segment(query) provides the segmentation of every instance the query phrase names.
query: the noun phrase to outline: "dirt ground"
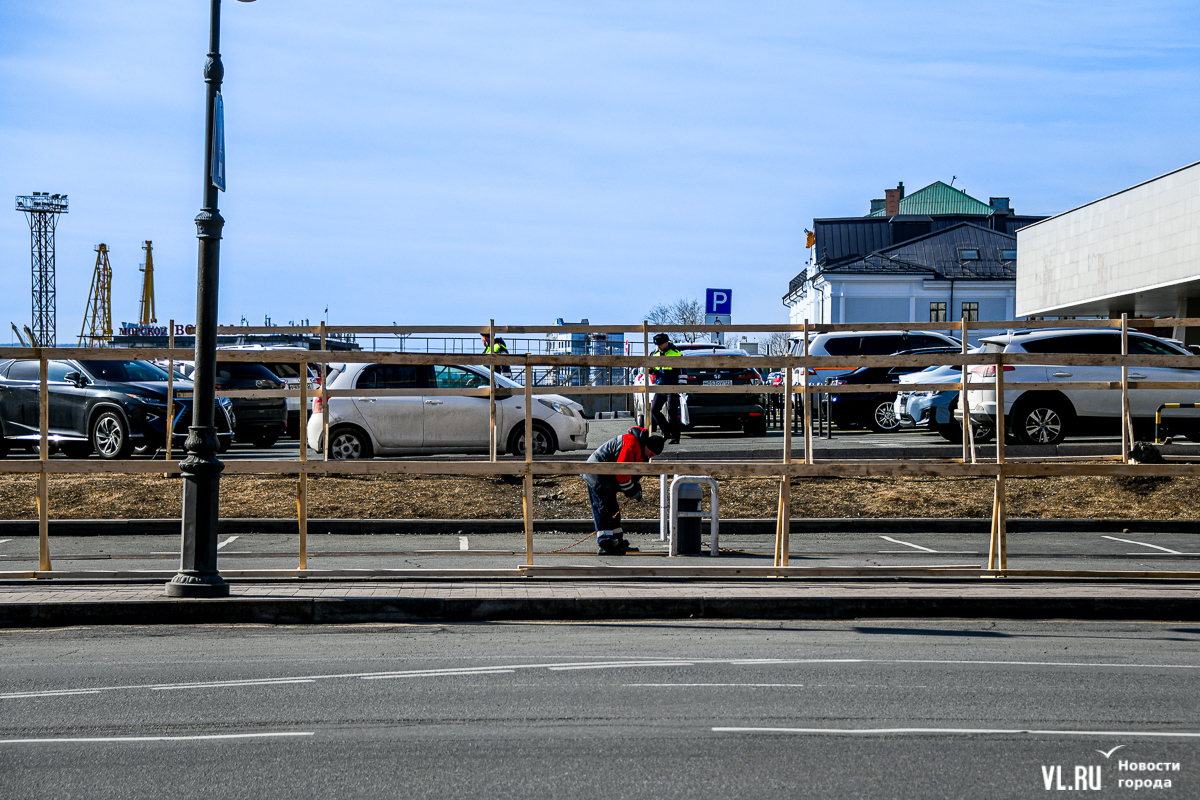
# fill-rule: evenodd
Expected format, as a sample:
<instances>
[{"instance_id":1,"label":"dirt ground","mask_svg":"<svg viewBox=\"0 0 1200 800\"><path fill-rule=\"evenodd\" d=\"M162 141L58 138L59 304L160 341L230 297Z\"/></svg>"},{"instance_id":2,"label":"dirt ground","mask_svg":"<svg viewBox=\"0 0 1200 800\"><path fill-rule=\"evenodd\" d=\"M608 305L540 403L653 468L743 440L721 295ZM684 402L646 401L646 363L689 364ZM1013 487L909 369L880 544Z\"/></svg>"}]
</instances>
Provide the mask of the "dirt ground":
<instances>
[{"instance_id":1,"label":"dirt ground","mask_svg":"<svg viewBox=\"0 0 1200 800\"><path fill-rule=\"evenodd\" d=\"M452 519L517 518L521 516L520 488L491 477L412 476L311 477L309 483L309 516L316 518L445 518ZM793 517L990 517L994 481L970 478L893 479L889 478L794 479ZM1125 518L1200 519L1200 478L1170 478L1129 485L1110 478L1010 478L1006 481L1009 516L1041 518ZM50 514L52 518L167 518L180 516L180 479L151 475L51 476L50 481ZM235 475L222 479L221 514L228 517L286 518L296 516L296 480L288 477ZM719 480L722 518L774 518L779 481L759 478L729 478ZM579 477L535 479L536 516L543 519L588 518L590 513L585 486ZM35 478L8 474L0 478L0 519L36 519ZM629 505L625 517L657 518L658 481L646 481L645 503Z\"/></svg>"}]
</instances>

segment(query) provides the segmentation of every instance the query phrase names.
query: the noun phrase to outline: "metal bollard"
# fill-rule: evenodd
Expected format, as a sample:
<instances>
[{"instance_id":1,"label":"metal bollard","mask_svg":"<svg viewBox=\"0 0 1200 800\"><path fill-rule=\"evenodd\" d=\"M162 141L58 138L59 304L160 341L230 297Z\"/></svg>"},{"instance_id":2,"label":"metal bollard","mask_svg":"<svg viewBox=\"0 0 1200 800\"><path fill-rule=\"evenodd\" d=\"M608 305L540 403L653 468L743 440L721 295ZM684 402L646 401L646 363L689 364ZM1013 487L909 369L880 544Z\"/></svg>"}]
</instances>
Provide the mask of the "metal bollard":
<instances>
[{"instance_id":1,"label":"metal bollard","mask_svg":"<svg viewBox=\"0 0 1200 800\"><path fill-rule=\"evenodd\" d=\"M670 538L668 554L671 558L679 555L679 517L703 518L705 516L710 516L710 555L716 558L719 554L719 503L718 486L716 480L708 476L688 476L678 475L670 483ZM701 511L681 511L679 507L679 490L683 483L703 483L710 487L711 513L706 515Z\"/></svg>"}]
</instances>

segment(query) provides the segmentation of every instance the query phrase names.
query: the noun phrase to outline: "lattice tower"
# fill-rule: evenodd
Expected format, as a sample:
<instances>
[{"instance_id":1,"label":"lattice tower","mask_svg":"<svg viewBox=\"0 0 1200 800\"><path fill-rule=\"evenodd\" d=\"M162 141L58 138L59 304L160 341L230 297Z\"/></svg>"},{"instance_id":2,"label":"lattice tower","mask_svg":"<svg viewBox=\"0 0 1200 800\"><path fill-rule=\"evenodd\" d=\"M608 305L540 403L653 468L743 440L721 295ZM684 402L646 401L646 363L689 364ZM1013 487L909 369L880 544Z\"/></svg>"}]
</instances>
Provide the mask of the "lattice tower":
<instances>
[{"instance_id":1,"label":"lattice tower","mask_svg":"<svg viewBox=\"0 0 1200 800\"><path fill-rule=\"evenodd\" d=\"M87 306L78 341L79 347L103 347L111 343L113 333L111 317L111 281L112 273L106 244L102 243L96 246L97 257Z\"/></svg>"},{"instance_id":2,"label":"lattice tower","mask_svg":"<svg viewBox=\"0 0 1200 800\"><path fill-rule=\"evenodd\" d=\"M145 261L141 268L143 275L142 293L139 316L139 325L148 325L156 322L152 252L152 244L150 240L145 240L143 247L145 254Z\"/></svg>"},{"instance_id":3,"label":"lattice tower","mask_svg":"<svg viewBox=\"0 0 1200 800\"><path fill-rule=\"evenodd\" d=\"M66 195L34 192L31 196L16 196L16 209L25 213L31 229L32 305L32 346L53 347L56 342L55 242L55 232L58 215L68 212L68 200Z\"/></svg>"}]
</instances>

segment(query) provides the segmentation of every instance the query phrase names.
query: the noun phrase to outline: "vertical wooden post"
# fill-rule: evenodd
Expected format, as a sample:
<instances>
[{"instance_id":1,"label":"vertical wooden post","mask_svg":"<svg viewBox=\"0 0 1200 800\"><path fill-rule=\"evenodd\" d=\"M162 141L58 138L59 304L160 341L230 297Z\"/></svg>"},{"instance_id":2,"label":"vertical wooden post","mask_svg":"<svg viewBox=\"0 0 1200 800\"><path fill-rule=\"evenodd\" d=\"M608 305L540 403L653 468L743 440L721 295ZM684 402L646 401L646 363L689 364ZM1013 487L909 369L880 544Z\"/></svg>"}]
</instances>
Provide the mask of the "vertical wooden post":
<instances>
[{"instance_id":1,"label":"vertical wooden post","mask_svg":"<svg viewBox=\"0 0 1200 800\"><path fill-rule=\"evenodd\" d=\"M497 462L496 391L496 369L494 364L489 367L489 462ZM493 347L492 355L495 355L494 345L495 339L495 324L493 318L489 322L489 342Z\"/></svg>"},{"instance_id":2,"label":"vertical wooden post","mask_svg":"<svg viewBox=\"0 0 1200 800\"><path fill-rule=\"evenodd\" d=\"M526 471L523 481L523 509L526 552L526 565L533 565L533 533L532 520L533 478L528 466L532 463L535 446L533 433L532 414L532 387L533 375L528 352L525 357L524 407L525 419L525 455Z\"/></svg>"},{"instance_id":3,"label":"vertical wooden post","mask_svg":"<svg viewBox=\"0 0 1200 800\"><path fill-rule=\"evenodd\" d=\"M168 369L167 408L165 425L166 429L165 458L168 462L172 460L174 419L175 415L174 406L174 361L173 354L168 356ZM175 344L174 322L171 318L168 329L168 348L173 351ZM169 472L164 474L169 477Z\"/></svg>"},{"instance_id":4,"label":"vertical wooden post","mask_svg":"<svg viewBox=\"0 0 1200 800\"><path fill-rule=\"evenodd\" d=\"M323 360L321 364L322 434L322 442L323 460L329 461L329 411L328 360ZM320 348L322 357L327 358L326 348L327 328L326 322L322 321L320 325Z\"/></svg>"},{"instance_id":5,"label":"vertical wooden post","mask_svg":"<svg viewBox=\"0 0 1200 800\"><path fill-rule=\"evenodd\" d=\"M779 509L780 521L779 566L787 566L789 562L790 544L790 516L791 478L785 469L780 488L780 504ZM785 358L784 381L784 395L785 417L791 418L793 411L792 395L794 386L791 359L790 355ZM783 462L785 466L792 464L792 431L790 424L784 427L784 441ZM808 405L808 397L806 393L803 398L805 423L804 438L806 463L809 456L809 446L811 442L811 430L809 426ZM803 389L807 392L807 381L803 381Z\"/></svg>"},{"instance_id":6,"label":"vertical wooden post","mask_svg":"<svg viewBox=\"0 0 1200 800\"><path fill-rule=\"evenodd\" d=\"M782 529L784 517L783 516L783 481L781 481L779 487L776 522L776 530L773 566L781 566L782 562Z\"/></svg>"},{"instance_id":7,"label":"vertical wooden post","mask_svg":"<svg viewBox=\"0 0 1200 800\"><path fill-rule=\"evenodd\" d=\"M996 483L994 490L993 505L992 509L989 541L988 562L988 570L992 570L996 569L997 555L999 549L998 540L998 521L999 499L999 482Z\"/></svg>"},{"instance_id":8,"label":"vertical wooden post","mask_svg":"<svg viewBox=\"0 0 1200 800\"><path fill-rule=\"evenodd\" d=\"M812 464L815 459L814 445L811 428L811 417L809 373L809 366L807 362L810 355L809 344L809 321L805 319L803 329L803 348L802 353L805 360L803 371L802 383L804 394L805 442L805 463Z\"/></svg>"},{"instance_id":9,"label":"vertical wooden post","mask_svg":"<svg viewBox=\"0 0 1200 800\"><path fill-rule=\"evenodd\" d=\"M649 373L650 369L648 361L642 366L643 380L643 397L644 419L643 424L648 433L653 434L653 420L651 410L651 402L649 390ZM648 321L644 320L642 326L644 349L644 356L648 359L649 353Z\"/></svg>"},{"instance_id":10,"label":"vertical wooden post","mask_svg":"<svg viewBox=\"0 0 1200 800\"><path fill-rule=\"evenodd\" d=\"M1004 479L1006 420L1004 408L1004 373L1003 352L997 358L996 373L996 458L999 469L997 475L995 509L996 516L997 544L1001 569L1006 568L1007 561L1006 546L1006 516Z\"/></svg>"},{"instance_id":11,"label":"vertical wooden post","mask_svg":"<svg viewBox=\"0 0 1200 800\"><path fill-rule=\"evenodd\" d=\"M962 366L960 375L961 385L959 401L959 409L963 415L962 432L962 462L967 464L969 455L970 463L975 464L975 452L973 434L973 427L970 421L969 399L967 394L968 366L964 362ZM969 352L967 319L963 317L960 322L961 326L961 352L965 355Z\"/></svg>"},{"instance_id":12,"label":"vertical wooden post","mask_svg":"<svg viewBox=\"0 0 1200 800\"><path fill-rule=\"evenodd\" d=\"M308 473L303 471L298 475L297 488L297 506L299 542L299 569L307 569L307 523L308 519L307 492ZM299 441L299 461L307 462L307 425L309 413L308 400L308 362L302 362L298 365L300 374L299 421L298 437Z\"/></svg>"},{"instance_id":13,"label":"vertical wooden post","mask_svg":"<svg viewBox=\"0 0 1200 800\"><path fill-rule=\"evenodd\" d=\"M1121 369L1121 457L1123 463L1129 463L1129 452L1133 444L1128 389L1128 365L1122 362ZM1121 313L1121 356L1128 356L1128 313Z\"/></svg>"},{"instance_id":14,"label":"vertical wooden post","mask_svg":"<svg viewBox=\"0 0 1200 800\"><path fill-rule=\"evenodd\" d=\"M48 430L48 411L49 407L48 388L48 362L43 350L39 349L39 424L40 440L39 457L40 467L37 486L37 501L39 520L39 571L51 571L51 564L48 539L48 476L45 468L49 453Z\"/></svg>"}]
</instances>

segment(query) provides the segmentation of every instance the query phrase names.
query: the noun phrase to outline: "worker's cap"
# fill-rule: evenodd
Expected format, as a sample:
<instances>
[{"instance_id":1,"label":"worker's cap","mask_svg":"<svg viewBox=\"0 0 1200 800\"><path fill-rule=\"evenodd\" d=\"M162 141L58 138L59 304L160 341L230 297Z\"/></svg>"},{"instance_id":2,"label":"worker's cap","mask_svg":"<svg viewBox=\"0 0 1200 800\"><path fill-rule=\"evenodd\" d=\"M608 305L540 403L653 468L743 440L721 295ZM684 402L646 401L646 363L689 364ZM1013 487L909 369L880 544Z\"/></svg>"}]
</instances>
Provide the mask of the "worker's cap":
<instances>
[{"instance_id":1,"label":"worker's cap","mask_svg":"<svg viewBox=\"0 0 1200 800\"><path fill-rule=\"evenodd\" d=\"M659 333L654 336L653 340L656 345L666 344L666 343L670 342L670 337L665 333Z\"/></svg>"},{"instance_id":2,"label":"worker's cap","mask_svg":"<svg viewBox=\"0 0 1200 800\"><path fill-rule=\"evenodd\" d=\"M646 449L656 455L660 454L663 452L665 444L665 440L663 436L657 435L652 435L646 441Z\"/></svg>"}]
</instances>

